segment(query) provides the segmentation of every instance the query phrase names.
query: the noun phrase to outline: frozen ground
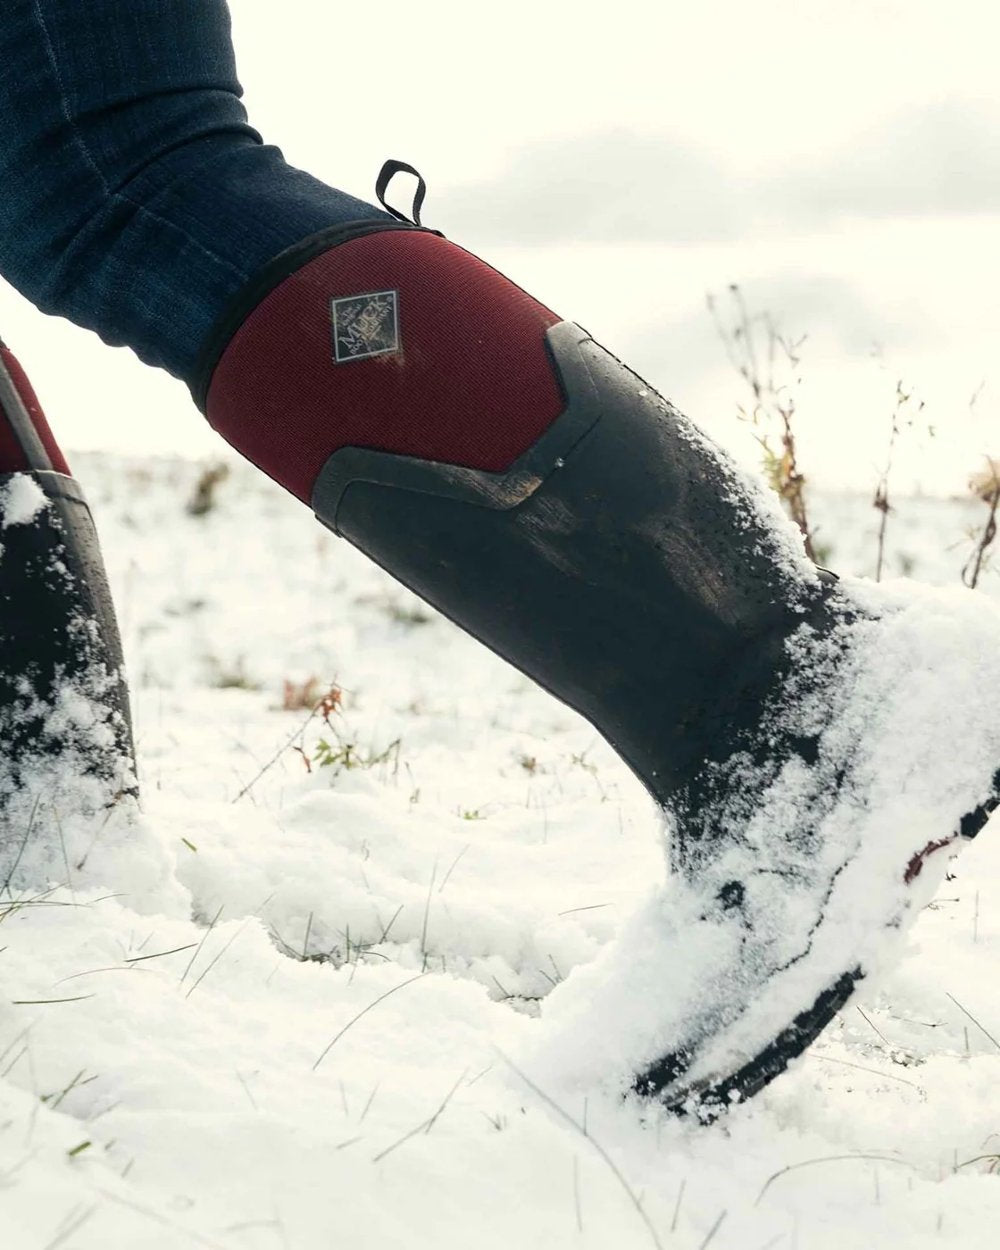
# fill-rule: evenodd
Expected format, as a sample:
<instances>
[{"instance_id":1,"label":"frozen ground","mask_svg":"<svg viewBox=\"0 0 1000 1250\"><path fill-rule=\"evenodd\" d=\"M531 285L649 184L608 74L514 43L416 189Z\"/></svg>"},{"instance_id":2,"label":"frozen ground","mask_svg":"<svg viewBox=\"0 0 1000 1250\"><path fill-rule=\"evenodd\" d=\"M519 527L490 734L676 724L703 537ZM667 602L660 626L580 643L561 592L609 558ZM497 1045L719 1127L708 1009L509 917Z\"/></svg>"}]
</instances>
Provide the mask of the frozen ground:
<instances>
[{"instance_id":1,"label":"frozen ground","mask_svg":"<svg viewBox=\"0 0 1000 1250\"><path fill-rule=\"evenodd\" d=\"M662 873L656 819L636 782L586 725L414 600L260 478L236 464L204 517L184 511L200 469L184 462L106 462L86 456L77 466L102 530L130 665L146 813L128 848L87 864L51 893L0 903L0 1215L4 1250L219 1247L235 1250L563 1247L794 1250L995 1246L1000 1202L1000 849L995 822L969 850L911 934L902 963L838 1020L794 1069L722 1124L703 1129L588 1090L556 1106L519 1074L539 1027L538 1000L604 946ZM976 506L905 500L890 523L888 570L956 581ZM834 568L864 573L873 567L875 515L864 498L823 497L816 508ZM307 706L336 684L343 693L327 724Z\"/></svg>"}]
</instances>

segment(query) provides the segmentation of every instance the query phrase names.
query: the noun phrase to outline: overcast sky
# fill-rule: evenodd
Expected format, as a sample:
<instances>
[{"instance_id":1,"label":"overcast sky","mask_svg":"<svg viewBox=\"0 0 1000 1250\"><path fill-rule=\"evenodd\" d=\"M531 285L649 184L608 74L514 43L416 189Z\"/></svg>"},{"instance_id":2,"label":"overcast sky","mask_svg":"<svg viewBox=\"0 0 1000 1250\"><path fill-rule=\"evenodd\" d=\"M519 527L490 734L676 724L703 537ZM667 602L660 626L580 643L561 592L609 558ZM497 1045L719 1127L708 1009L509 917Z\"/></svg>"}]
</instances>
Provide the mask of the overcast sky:
<instances>
[{"instance_id":1,"label":"overcast sky","mask_svg":"<svg viewBox=\"0 0 1000 1250\"><path fill-rule=\"evenodd\" d=\"M899 462L902 476L931 490L958 490L981 451L1000 452L1000 98L997 86L998 6L977 0L718 0L602 3L512 0L490 7L451 0L352 6L321 0L233 0L236 43L252 121L294 162L356 194L369 198L377 169L389 155L417 164L430 184L424 219L505 271L566 317L578 320L744 458L755 453L733 413L742 397L705 307L705 294L738 282L752 308L768 309L790 337L804 336L799 404L805 469L820 481L868 488L881 460L897 377L917 390L938 433L931 445L914 440ZM7 288L0 288L0 327L28 365L66 444L198 453L213 445L182 388L84 333L36 315ZM972 416L968 398L985 382Z\"/></svg>"}]
</instances>

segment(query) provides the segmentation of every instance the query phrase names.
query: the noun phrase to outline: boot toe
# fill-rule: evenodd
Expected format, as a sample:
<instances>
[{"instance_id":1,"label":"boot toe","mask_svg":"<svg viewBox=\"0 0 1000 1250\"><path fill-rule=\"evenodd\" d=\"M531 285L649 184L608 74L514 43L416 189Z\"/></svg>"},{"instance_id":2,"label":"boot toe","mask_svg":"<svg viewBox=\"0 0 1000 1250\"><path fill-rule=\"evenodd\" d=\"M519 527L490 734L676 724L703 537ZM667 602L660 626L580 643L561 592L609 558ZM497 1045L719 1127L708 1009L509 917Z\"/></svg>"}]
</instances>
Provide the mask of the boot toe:
<instances>
[{"instance_id":1,"label":"boot toe","mask_svg":"<svg viewBox=\"0 0 1000 1250\"><path fill-rule=\"evenodd\" d=\"M571 1026L578 1054L585 1032L605 1034L599 1050L617 1087L656 1097L672 1110L709 1119L764 1087L812 1042L864 981L898 955L903 935L940 883L951 855L982 826L1000 799L1000 728L992 692L1000 688L1000 612L979 596L900 584L884 588L843 583L831 600L825 625L805 624L788 642L795 674L771 692L754 734L741 733L730 756L706 763L667 815L667 838L675 875L579 987L562 986L547 1004L561 1038Z\"/></svg>"}]
</instances>

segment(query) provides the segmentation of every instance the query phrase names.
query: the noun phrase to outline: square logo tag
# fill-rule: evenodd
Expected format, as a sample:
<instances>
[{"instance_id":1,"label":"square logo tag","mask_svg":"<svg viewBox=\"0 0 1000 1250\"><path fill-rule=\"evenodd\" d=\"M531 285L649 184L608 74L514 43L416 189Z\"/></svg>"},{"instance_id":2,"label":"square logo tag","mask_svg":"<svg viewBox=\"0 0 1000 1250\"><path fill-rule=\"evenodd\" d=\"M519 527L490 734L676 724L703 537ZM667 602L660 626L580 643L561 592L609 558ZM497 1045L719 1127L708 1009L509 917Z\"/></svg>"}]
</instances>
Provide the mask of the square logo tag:
<instances>
[{"instance_id":1,"label":"square logo tag","mask_svg":"<svg viewBox=\"0 0 1000 1250\"><path fill-rule=\"evenodd\" d=\"M332 318L335 360L339 363L399 351L398 292L391 290L332 299Z\"/></svg>"}]
</instances>

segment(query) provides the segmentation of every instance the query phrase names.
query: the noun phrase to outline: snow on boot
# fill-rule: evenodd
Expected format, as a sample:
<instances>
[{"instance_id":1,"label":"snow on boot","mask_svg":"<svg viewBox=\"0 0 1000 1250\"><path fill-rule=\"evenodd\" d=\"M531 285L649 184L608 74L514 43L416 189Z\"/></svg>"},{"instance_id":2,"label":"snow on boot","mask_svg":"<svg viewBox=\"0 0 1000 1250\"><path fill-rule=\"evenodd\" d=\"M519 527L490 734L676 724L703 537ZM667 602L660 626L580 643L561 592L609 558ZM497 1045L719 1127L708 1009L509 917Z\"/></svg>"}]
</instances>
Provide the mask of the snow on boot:
<instances>
[{"instance_id":1,"label":"snow on boot","mask_svg":"<svg viewBox=\"0 0 1000 1250\"><path fill-rule=\"evenodd\" d=\"M1000 676L1000 620L979 598L867 589L818 570L803 557L800 537L772 503L676 410L579 327L554 314L468 252L415 224L374 219L314 236L276 259L233 303L207 342L194 390L211 423L235 446L314 509L317 516L456 622L590 720L638 775L666 814L673 877L603 958L552 992L545 1013L557 1031L552 1072L603 1080L659 1097L675 1109L716 1106L759 1090L813 1039L912 916L958 834L973 835L996 802L1000 739L990 694Z\"/></svg>"},{"instance_id":2,"label":"snow on boot","mask_svg":"<svg viewBox=\"0 0 1000 1250\"><path fill-rule=\"evenodd\" d=\"M132 736L118 631L90 510L53 437L28 380L8 348L0 346L0 888L11 889L65 879L68 861L76 865L113 806L135 792Z\"/></svg>"},{"instance_id":3,"label":"snow on boot","mask_svg":"<svg viewBox=\"0 0 1000 1250\"><path fill-rule=\"evenodd\" d=\"M901 582L885 586L844 579L830 592L822 613L804 621L786 640L787 669L757 704L758 726L731 733L720 724L715 744L666 806L665 829L671 875L601 958L555 990L545 1005L552 1032L535 1060L537 1078L575 1087L601 1081L659 1098L671 1109L708 1118L759 1091L810 1043L848 1001L861 980L881 970L898 951L906 929L937 889L952 855L981 829L998 802L1000 730L991 702L1000 681L1000 613L991 602L966 590L933 590Z\"/></svg>"}]
</instances>

